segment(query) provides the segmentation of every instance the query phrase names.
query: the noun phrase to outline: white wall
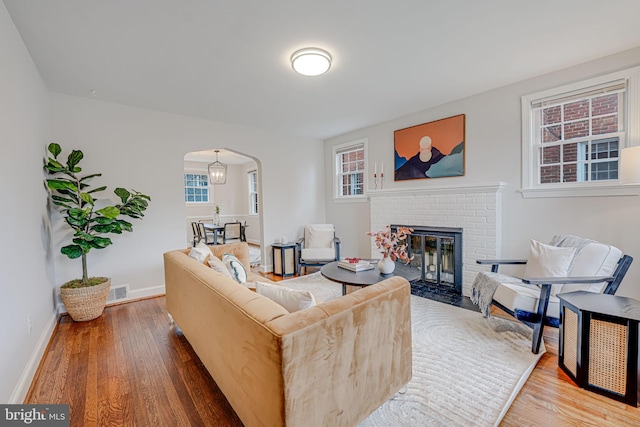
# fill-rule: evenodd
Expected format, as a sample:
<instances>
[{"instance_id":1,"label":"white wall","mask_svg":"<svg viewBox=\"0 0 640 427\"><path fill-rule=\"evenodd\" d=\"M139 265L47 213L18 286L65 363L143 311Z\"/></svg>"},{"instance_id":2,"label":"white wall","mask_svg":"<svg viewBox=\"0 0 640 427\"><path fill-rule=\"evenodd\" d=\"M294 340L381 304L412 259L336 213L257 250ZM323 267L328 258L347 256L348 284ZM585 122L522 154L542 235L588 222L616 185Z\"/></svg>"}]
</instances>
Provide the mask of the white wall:
<instances>
[{"instance_id":1,"label":"white wall","mask_svg":"<svg viewBox=\"0 0 640 427\"><path fill-rule=\"evenodd\" d=\"M0 380L0 403L22 403L56 320L53 299L53 271L46 203L47 193L43 185L43 161L49 128L47 113L47 95L42 80L4 6L0 1L0 93L0 137L2 152L0 159L0 176L4 185L0 218L0 287L2 294L0 301ZM31 317L32 333L28 333L27 316Z\"/></svg>"},{"instance_id":2,"label":"white wall","mask_svg":"<svg viewBox=\"0 0 640 427\"><path fill-rule=\"evenodd\" d=\"M254 161L243 165L242 170L243 177L242 181L244 186L241 192L243 200L245 216L240 219L244 222L249 226L245 230L247 242L260 244L261 224L260 215L250 215L249 213L250 209L249 196L249 179L248 172L257 170L257 165ZM258 200L261 200L262 196L258 188ZM258 182L260 182L260 172L258 171ZM270 267L264 263L263 263L263 267ZM259 214L262 212L259 209Z\"/></svg>"},{"instance_id":3,"label":"white wall","mask_svg":"<svg viewBox=\"0 0 640 427\"><path fill-rule=\"evenodd\" d=\"M227 179L226 184L212 186L213 190L213 203L219 205L221 210L220 215L225 218L225 221L230 221L234 219L230 217L246 214L247 210L247 205L245 195L247 191L246 182L246 178L244 175L244 167L240 165L228 165L227 170Z\"/></svg>"},{"instance_id":4,"label":"white wall","mask_svg":"<svg viewBox=\"0 0 640 427\"><path fill-rule=\"evenodd\" d=\"M166 251L186 246L185 225L186 214L183 193L184 155L189 152L217 148L229 149L254 156L261 163L263 196L262 207L264 225L262 240L267 245L283 235L293 239L300 235L305 223L324 220L323 145L321 141L304 139L225 124L100 101L58 94L51 94L52 138L66 149L76 148L85 151L84 170L102 172L98 183L109 186L109 194L117 185L135 189L151 196L151 205L142 221L134 220L133 232L113 237L114 245L88 255L89 274L110 276L114 286L129 284L133 292L143 293L163 285L162 253ZM80 275L80 261L69 260L58 254L65 235L56 221L53 240L56 256L56 285Z\"/></svg>"},{"instance_id":5,"label":"white wall","mask_svg":"<svg viewBox=\"0 0 640 427\"><path fill-rule=\"evenodd\" d=\"M518 190L521 185L521 116L520 97L524 95L640 64L640 47L581 65L476 95L327 140L325 144L327 221L335 223L342 239L345 256L370 256L370 240L364 234L370 227L368 203L353 204L333 203L332 196L331 152L333 145L368 137L368 162L384 162L389 174L384 188L425 188L441 186L506 182L507 186L503 193L502 257L527 257L530 237L545 242L555 234L574 234L613 244L636 259L619 290L619 294L640 298L640 236L637 231L637 220L640 216L640 198L636 196L523 199ZM391 172L394 158L393 141L394 130L452 116L466 113L466 174L462 177L394 182ZM372 188L372 177L369 184Z\"/></svg>"}]
</instances>

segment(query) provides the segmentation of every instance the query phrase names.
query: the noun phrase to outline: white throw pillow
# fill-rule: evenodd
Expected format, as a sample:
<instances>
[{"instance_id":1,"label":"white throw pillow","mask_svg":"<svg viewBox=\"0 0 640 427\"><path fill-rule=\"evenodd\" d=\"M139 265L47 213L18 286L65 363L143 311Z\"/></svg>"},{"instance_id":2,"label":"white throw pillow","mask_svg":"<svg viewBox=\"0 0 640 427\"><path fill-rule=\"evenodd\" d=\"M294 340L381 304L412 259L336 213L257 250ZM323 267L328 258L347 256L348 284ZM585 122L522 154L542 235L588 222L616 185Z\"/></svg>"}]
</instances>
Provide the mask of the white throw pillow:
<instances>
[{"instance_id":1,"label":"white throw pillow","mask_svg":"<svg viewBox=\"0 0 640 427\"><path fill-rule=\"evenodd\" d=\"M291 289L283 286L260 282L256 282L256 292L270 299L283 307L289 312L293 312L312 307L317 304L313 295L310 291L306 290Z\"/></svg>"},{"instance_id":2,"label":"white throw pillow","mask_svg":"<svg viewBox=\"0 0 640 427\"><path fill-rule=\"evenodd\" d=\"M213 255L209 247L203 242L199 242L196 246L191 249L188 255L193 258L202 263L204 263L208 256L213 256Z\"/></svg>"},{"instance_id":3,"label":"white throw pillow","mask_svg":"<svg viewBox=\"0 0 640 427\"><path fill-rule=\"evenodd\" d=\"M222 258L223 262L230 274L233 279L240 283L245 283L247 280L247 273L243 265L239 259L235 256L231 254L225 253Z\"/></svg>"},{"instance_id":4,"label":"white throw pillow","mask_svg":"<svg viewBox=\"0 0 640 427\"><path fill-rule=\"evenodd\" d=\"M209 257L209 259L208 263L211 268L227 277L231 277L231 275L229 271L223 261L214 255L213 255Z\"/></svg>"},{"instance_id":5,"label":"white throw pillow","mask_svg":"<svg viewBox=\"0 0 640 427\"><path fill-rule=\"evenodd\" d=\"M573 258L575 254L575 248L567 247L558 247L544 244L532 239L531 241L530 254L525 268L524 277L532 278L541 277L566 277Z\"/></svg>"}]
</instances>

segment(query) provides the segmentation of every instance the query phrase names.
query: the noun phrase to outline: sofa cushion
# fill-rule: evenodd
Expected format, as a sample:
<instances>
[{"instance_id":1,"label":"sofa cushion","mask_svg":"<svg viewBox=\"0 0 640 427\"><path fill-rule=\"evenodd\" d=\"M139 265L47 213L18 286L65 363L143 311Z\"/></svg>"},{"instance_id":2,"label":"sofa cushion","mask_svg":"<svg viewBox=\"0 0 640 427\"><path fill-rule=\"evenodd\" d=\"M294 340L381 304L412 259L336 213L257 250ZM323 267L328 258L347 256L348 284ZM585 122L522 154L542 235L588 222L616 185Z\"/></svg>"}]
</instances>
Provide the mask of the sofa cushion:
<instances>
[{"instance_id":1,"label":"sofa cushion","mask_svg":"<svg viewBox=\"0 0 640 427\"><path fill-rule=\"evenodd\" d=\"M239 283L247 283L247 273L243 265L237 257L231 254L225 253L222 257L223 262L230 274L233 279Z\"/></svg>"},{"instance_id":2,"label":"sofa cushion","mask_svg":"<svg viewBox=\"0 0 640 427\"><path fill-rule=\"evenodd\" d=\"M199 242L195 247L191 248L188 254L191 257L204 264L209 256L210 257L212 253L208 246L203 242Z\"/></svg>"},{"instance_id":3,"label":"sofa cushion","mask_svg":"<svg viewBox=\"0 0 640 427\"><path fill-rule=\"evenodd\" d=\"M209 266L213 269L222 274L228 277L231 277L231 274L228 269L224 262L219 258L213 255L209 257L208 262Z\"/></svg>"},{"instance_id":4,"label":"sofa cushion","mask_svg":"<svg viewBox=\"0 0 640 427\"><path fill-rule=\"evenodd\" d=\"M316 302L314 296L310 291L287 288L283 286L261 282L256 282L256 292L268 298L282 306L290 313L315 306Z\"/></svg>"},{"instance_id":5,"label":"sofa cushion","mask_svg":"<svg viewBox=\"0 0 640 427\"><path fill-rule=\"evenodd\" d=\"M246 242L234 242L234 243L211 245L210 249L214 255L221 259L225 253L231 254L237 257L244 266L246 270L250 270L250 264L249 247Z\"/></svg>"}]
</instances>

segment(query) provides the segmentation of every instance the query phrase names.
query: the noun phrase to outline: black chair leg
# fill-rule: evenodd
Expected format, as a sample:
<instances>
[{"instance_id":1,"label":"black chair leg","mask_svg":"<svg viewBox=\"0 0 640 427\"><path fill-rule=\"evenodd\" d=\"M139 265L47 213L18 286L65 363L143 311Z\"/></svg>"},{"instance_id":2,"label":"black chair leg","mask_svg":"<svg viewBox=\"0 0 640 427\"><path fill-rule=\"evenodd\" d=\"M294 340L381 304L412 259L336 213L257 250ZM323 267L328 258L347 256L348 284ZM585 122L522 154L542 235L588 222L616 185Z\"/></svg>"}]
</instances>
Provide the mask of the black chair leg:
<instances>
[{"instance_id":1,"label":"black chair leg","mask_svg":"<svg viewBox=\"0 0 640 427\"><path fill-rule=\"evenodd\" d=\"M543 284L541 286L540 299L539 299L537 315L538 319L538 323L535 324L533 330L532 351L535 355L539 353L540 346L542 339L546 315L547 310L548 306L551 288L551 284Z\"/></svg>"}]
</instances>

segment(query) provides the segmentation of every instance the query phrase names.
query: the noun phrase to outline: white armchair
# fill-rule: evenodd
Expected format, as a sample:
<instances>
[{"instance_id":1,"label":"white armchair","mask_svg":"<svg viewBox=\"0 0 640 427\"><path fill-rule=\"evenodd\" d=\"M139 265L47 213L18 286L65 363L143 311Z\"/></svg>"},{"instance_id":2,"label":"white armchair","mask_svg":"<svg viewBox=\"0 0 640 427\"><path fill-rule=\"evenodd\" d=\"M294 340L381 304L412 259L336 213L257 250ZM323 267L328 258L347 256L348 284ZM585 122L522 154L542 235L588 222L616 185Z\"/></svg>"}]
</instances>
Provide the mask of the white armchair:
<instances>
[{"instance_id":1,"label":"white armchair","mask_svg":"<svg viewBox=\"0 0 640 427\"><path fill-rule=\"evenodd\" d=\"M580 237L556 234L548 246L533 240L528 260L478 260L478 264L487 264L492 266L492 272L480 272L474 282L472 290L472 300L479 305L485 316L489 315L491 304L495 305L520 320L534 328L532 351L538 353L545 324L558 326L560 315L558 294L581 290L598 293L615 294L633 259L616 247ZM498 266L507 264L527 264L522 278L498 273Z\"/></svg>"},{"instance_id":2,"label":"white armchair","mask_svg":"<svg viewBox=\"0 0 640 427\"><path fill-rule=\"evenodd\" d=\"M304 265L306 274L306 266L320 266L340 259L340 239L335 236L335 228L333 224L310 224L305 227L304 233L304 237L298 240L297 244L299 257L298 268L298 275L301 275L301 270Z\"/></svg>"}]
</instances>

